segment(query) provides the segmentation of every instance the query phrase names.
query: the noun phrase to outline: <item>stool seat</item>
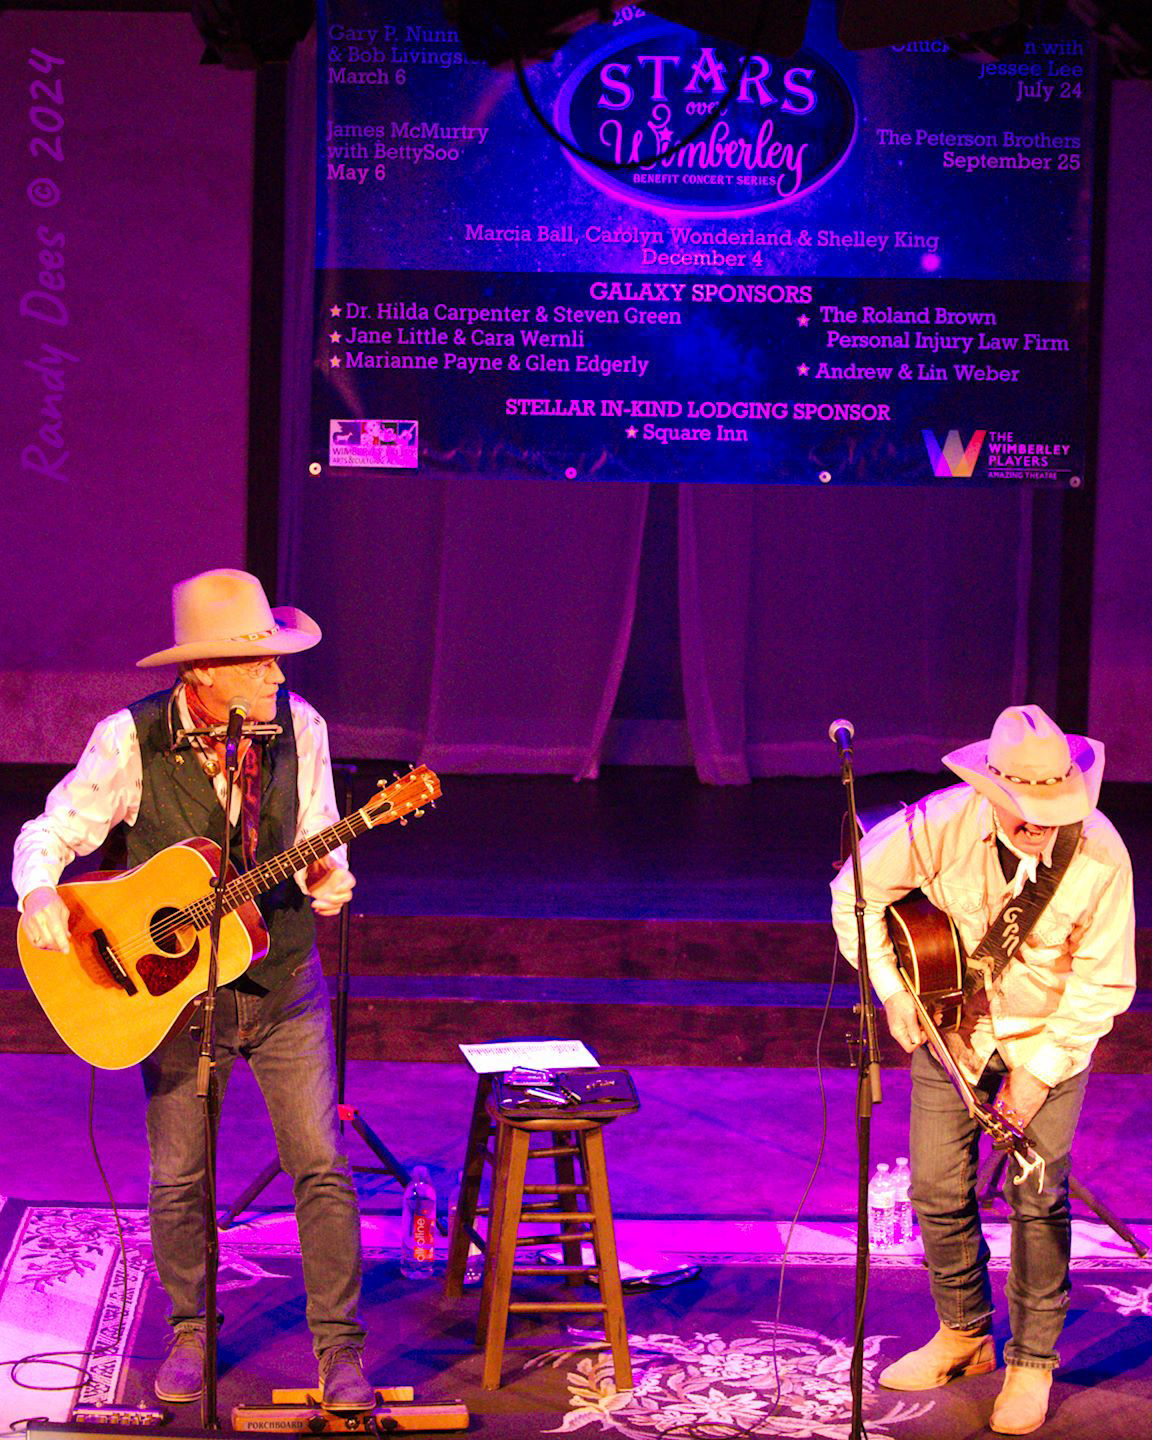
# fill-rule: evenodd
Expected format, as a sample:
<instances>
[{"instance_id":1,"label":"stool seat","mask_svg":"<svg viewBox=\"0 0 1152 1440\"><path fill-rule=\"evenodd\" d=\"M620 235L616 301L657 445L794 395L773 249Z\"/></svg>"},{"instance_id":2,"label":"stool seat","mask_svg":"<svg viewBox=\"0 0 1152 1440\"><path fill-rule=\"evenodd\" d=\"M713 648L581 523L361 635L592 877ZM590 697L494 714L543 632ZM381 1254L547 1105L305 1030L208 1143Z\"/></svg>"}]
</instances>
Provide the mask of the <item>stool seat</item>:
<instances>
[{"instance_id":1,"label":"stool seat","mask_svg":"<svg viewBox=\"0 0 1152 1440\"><path fill-rule=\"evenodd\" d=\"M632 1374L603 1144L603 1130L612 1120L637 1109L638 1102L607 1107L584 1103L558 1107L546 1114L519 1115L501 1107L489 1077L480 1077L464 1177L475 1181L470 1190L471 1212L463 1215L465 1186L450 1249L446 1294L461 1294L463 1271L476 1205L481 1171L487 1157L494 1165L477 1339L485 1349L481 1383L484 1389L499 1389L509 1314L599 1314L612 1355L617 1391L632 1389ZM514 1277L548 1275L571 1286L583 1281L599 1285L599 1299L512 1300ZM546 1249L555 1246L561 1250L562 1263L518 1263L525 1248ZM527 1182L528 1163L551 1159L555 1180ZM521 1233L521 1226L537 1227L555 1227L555 1233ZM584 1243L591 1244L593 1262L584 1263ZM494 1155L487 1149L494 1138Z\"/></svg>"}]
</instances>

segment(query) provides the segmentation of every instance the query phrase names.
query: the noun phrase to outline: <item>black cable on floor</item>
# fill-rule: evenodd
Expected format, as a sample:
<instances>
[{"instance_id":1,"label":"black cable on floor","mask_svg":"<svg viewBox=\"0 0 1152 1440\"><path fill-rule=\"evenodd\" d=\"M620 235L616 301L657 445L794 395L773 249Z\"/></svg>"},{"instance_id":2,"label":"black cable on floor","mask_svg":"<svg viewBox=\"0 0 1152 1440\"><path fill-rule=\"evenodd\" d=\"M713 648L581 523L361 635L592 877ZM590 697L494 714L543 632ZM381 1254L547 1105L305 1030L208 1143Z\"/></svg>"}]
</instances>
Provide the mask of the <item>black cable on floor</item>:
<instances>
[{"instance_id":1,"label":"black cable on floor","mask_svg":"<svg viewBox=\"0 0 1152 1440\"><path fill-rule=\"evenodd\" d=\"M93 1377L87 1365L95 1356L109 1352L119 1345L126 1323L129 1281L126 1248L120 1214L99 1153L95 1133L94 1120L97 1067L91 1067L87 1125L92 1154L114 1217L121 1266L122 1290L120 1309L115 1336L106 1345L55 1351L34 1352L12 1360L0 1360L0 1369L9 1368L11 1381L16 1387L41 1392L73 1391L91 1382ZM19 1379L20 1368L32 1364L53 1366L70 1371L79 1378L62 1385L32 1384ZM47 1418L42 1415L15 1419L7 1431L0 1432L4 1436L20 1436L27 1425ZM80 1356L81 1363L61 1358L67 1356Z\"/></svg>"}]
</instances>

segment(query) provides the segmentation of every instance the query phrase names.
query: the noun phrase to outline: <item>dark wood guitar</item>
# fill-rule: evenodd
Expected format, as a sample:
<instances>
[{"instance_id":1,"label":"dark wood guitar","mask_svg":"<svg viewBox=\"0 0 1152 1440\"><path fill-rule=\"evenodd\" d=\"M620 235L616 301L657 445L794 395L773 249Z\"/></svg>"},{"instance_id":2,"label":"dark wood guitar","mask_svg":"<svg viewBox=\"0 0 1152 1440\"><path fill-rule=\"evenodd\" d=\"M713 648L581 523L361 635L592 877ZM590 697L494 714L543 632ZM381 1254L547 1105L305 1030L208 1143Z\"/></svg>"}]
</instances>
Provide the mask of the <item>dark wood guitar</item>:
<instances>
[{"instance_id":1,"label":"dark wood guitar","mask_svg":"<svg viewBox=\"0 0 1152 1440\"><path fill-rule=\"evenodd\" d=\"M933 905L921 891L915 891L886 909L886 917L902 980L914 1003L931 1051L949 1077L973 1119L989 1135L994 1146L1012 1155L1018 1167L1014 1180L1018 1185L1035 1174L1038 1188L1044 1187L1044 1163L1022 1131L1000 1112L981 1101L957 1065L944 1038L944 1032L958 1029L966 995L982 984L977 971L966 972L966 960L959 934L951 918Z\"/></svg>"},{"instance_id":2,"label":"dark wood guitar","mask_svg":"<svg viewBox=\"0 0 1152 1440\"><path fill-rule=\"evenodd\" d=\"M35 948L19 926L18 953L31 988L60 1037L82 1059L99 1068L118 1069L140 1062L182 1024L207 986L209 955L208 931L215 901L214 880L219 861L219 846L207 839L194 837L164 849L134 870L96 875L56 888L69 913L69 952ZM438 777L421 766L385 787L361 808L294 847L240 874L231 868L224 890L224 913L219 946L219 984L233 981L268 952L268 933L254 899L345 842L379 826L418 815L441 795Z\"/></svg>"}]
</instances>

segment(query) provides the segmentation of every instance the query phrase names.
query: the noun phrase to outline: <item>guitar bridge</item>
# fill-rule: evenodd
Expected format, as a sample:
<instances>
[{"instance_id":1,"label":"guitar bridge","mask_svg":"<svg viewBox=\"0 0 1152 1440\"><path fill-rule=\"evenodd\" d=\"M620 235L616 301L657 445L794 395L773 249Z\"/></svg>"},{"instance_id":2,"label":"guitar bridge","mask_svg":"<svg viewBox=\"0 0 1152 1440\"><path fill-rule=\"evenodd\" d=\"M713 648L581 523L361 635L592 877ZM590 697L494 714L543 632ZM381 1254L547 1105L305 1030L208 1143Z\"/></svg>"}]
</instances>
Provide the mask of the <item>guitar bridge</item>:
<instances>
[{"instance_id":1,"label":"guitar bridge","mask_svg":"<svg viewBox=\"0 0 1152 1440\"><path fill-rule=\"evenodd\" d=\"M130 996L138 994L137 987L130 976L118 960L102 929L94 929L92 935L102 962L112 980Z\"/></svg>"}]
</instances>

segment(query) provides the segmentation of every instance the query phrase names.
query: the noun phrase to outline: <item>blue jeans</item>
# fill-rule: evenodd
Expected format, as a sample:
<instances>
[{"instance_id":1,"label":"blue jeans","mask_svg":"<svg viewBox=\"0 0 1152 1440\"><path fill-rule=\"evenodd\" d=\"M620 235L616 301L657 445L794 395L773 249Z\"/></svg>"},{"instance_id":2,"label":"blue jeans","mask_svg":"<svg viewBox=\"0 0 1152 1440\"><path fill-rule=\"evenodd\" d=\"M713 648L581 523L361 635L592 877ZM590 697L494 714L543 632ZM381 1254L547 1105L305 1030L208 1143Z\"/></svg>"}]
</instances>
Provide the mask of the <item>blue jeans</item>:
<instances>
[{"instance_id":1,"label":"blue jeans","mask_svg":"<svg viewBox=\"0 0 1152 1440\"><path fill-rule=\"evenodd\" d=\"M989 1252L981 1230L976 1194L979 1130L941 1066L924 1046L912 1054L910 1193L920 1224L935 1306L942 1325L958 1329L990 1329L993 1309L988 1272ZM1005 1349L1006 1363L1051 1371L1060 1363L1055 1348L1068 1309L1071 1229L1068 1200L1068 1157L1088 1080L1086 1070L1053 1088L1025 1133L1046 1164L1044 1189L1038 1193L1034 1179L1014 1185L1015 1165L1010 1162L1005 1190L1012 1207L1011 1260L1006 1288L1012 1337ZM1000 1057L994 1052L974 1089L980 1099L990 1104L1008 1071Z\"/></svg>"},{"instance_id":2,"label":"blue jeans","mask_svg":"<svg viewBox=\"0 0 1152 1440\"><path fill-rule=\"evenodd\" d=\"M221 1102L237 1054L248 1060L262 1092L275 1133L280 1162L292 1180L307 1300L306 1316L317 1355L336 1344L362 1344L365 1332L357 1317L362 1270L359 1210L347 1159L340 1150L335 1067L329 999L318 955L314 952L307 962L265 996L225 987L218 992L216 1057ZM142 1065L147 1101L147 1126L151 1160L149 1208L154 1260L172 1308L172 1324L204 1314L204 1246L203 1233L204 1157L202 1105L195 1095L199 1026L166 1040Z\"/></svg>"}]
</instances>

